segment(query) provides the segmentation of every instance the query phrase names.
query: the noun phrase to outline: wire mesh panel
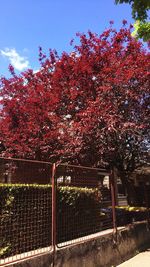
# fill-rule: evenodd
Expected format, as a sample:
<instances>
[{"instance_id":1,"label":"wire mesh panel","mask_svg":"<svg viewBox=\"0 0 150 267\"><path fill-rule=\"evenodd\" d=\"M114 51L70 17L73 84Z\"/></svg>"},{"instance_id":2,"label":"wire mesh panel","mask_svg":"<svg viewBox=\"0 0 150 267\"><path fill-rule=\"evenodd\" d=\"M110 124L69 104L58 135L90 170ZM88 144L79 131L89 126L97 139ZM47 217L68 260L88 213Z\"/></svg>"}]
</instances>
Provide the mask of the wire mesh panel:
<instances>
[{"instance_id":1,"label":"wire mesh panel","mask_svg":"<svg viewBox=\"0 0 150 267\"><path fill-rule=\"evenodd\" d=\"M0 232L0 265L11 261L15 259L19 259L39 253L44 252L51 249L51 241L52 232L51 234L52 200L51 173L52 169L51 164L42 162L6 159L0 159Z\"/></svg>"},{"instance_id":2,"label":"wire mesh panel","mask_svg":"<svg viewBox=\"0 0 150 267\"><path fill-rule=\"evenodd\" d=\"M63 246L88 238L102 231L112 227L112 212L108 212L111 210L111 196L109 182L108 172L104 170L83 167L59 165L56 171L56 177L55 177L57 186L56 193L56 197L57 201L56 205L57 217L57 236L56 238L58 246L59 247Z\"/></svg>"},{"instance_id":3,"label":"wire mesh panel","mask_svg":"<svg viewBox=\"0 0 150 267\"><path fill-rule=\"evenodd\" d=\"M133 189L133 200L132 198L133 203L132 205L128 205L127 201L127 197L124 196L120 197L119 195L118 200L118 207L116 207L116 216L117 226L125 226L125 225L140 221L147 220L149 223L150 213L150 207L149 209L150 203L150 197L149 199L150 193L150 186L145 183L144 185L144 183L139 186L133 186L132 191Z\"/></svg>"},{"instance_id":4,"label":"wire mesh panel","mask_svg":"<svg viewBox=\"0 0 150 267\"><path fill-rule=\"evenodd\" d=\"M46 184L50 183L51 175L51 168L52 164L46 162L38 161L25 160L17 159L8 159L0 158L0 183L10 183L33 184Z\"/></svg>"}]
</instances>

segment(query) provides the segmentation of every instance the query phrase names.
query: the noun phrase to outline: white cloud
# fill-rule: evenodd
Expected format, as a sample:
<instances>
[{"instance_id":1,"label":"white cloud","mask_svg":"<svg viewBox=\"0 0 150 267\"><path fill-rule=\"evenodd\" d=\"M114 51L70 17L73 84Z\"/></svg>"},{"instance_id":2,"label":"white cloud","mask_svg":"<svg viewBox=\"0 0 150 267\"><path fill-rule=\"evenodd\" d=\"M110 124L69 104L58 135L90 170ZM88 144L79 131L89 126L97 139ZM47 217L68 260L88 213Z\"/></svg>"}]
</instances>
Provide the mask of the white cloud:
<instances>
[{"instance_id":1,"label":"white cloud","mask_svg":"<svg viewBox=\"0 0 150 267\"><path fill-rule=\"evenodd\" d=\"M35 69L37 70L33 70L34 75L35 74L39 72L41 70L39 69Z\"/></svg>"},{"instance_id":2,"label":"white cloud","mask_svg":"<svg viewBox=\"0 0 150 267\"><path fill-rule=\"evenodd\" d=\"M0 50L0 54L5 57L7 57L10 61L10 62L16 70L22 71L23 70L30 67L29 65L29 61L24 57L19 55L17 51L15 50L17 49L12 48L14 49L5 48L4 50Z\"/></svg>"}]
</instances>

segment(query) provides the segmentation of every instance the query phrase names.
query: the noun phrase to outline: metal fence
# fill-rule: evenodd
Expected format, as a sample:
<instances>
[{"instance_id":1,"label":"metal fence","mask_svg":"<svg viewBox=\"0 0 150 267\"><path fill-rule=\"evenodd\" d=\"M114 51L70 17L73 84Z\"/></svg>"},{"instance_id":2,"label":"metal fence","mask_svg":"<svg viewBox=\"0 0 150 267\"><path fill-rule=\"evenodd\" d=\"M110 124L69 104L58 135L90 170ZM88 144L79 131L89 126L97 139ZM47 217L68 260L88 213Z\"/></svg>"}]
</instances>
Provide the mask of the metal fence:
<instances>
[{"instance_id":1,"label":"metal fence","mask_svg":"<svg viewBox=\"0 0 150 267\"><path fill-rule=\"evenodd\" d=\"M52 164L45 162L11 159L0 159L0 236L0 267L7 263L48 251L52 250L52 230L51 226L52 216L52 189L51 182Z\"/></svg>"},{"instance_id":2,"label":"metal fence","mask_svg":"<svg viewBox=\"0 0 150 267\"><path fill-rule=\"evenodd\" d=\"M131 222L131 220L124 220L129 217L125 214L119 213L115 207L115 186L113 173L103 169L61 164L52 164L48 162L4 158L0 158L0 266L27 258L47 252L55 252L56 247L60 248L72 244L80 242L84 240L96 238L100 235L114 231L116 234L117 227ZM146 216L144 212L143 218Z\"/></svg>"},{"instance_id":3,"label":"metal fence","mask_svg":"<svg viewBox=\"0 0 150 267\"><path fill-rule=\"evenodd\" d=\"M103 211L107 207L111 207L111 192L109 180L109 174L106 170L98 169L69 165L59 165L56 170L55 178L56 186L56 225L57 229L56 234L56 243L58 247L66 246L66 245L82 241L90 237L88 236L97 234L101 231L112 227L112 216L107 216ZM107 180L107 186L103 186L104 176Z\"/></svg>"}]
</instances>

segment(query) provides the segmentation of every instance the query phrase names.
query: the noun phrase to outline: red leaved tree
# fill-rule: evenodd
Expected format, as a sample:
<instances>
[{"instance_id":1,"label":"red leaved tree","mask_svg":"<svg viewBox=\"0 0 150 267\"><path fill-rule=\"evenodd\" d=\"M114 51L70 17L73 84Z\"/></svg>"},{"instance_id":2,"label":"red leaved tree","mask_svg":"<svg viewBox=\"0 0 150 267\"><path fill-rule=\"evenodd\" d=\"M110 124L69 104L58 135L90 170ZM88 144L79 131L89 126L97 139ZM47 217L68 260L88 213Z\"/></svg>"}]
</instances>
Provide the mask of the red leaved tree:
<instances>
[{"instance_id":1,"label":"red leaved tree","mask_svg":"<svg viewBox=\"0 0 150 267\"><path fill-rule=\"evenodd\" d=\"M144 148L147 148L149 124L149 94L150 86L149 82L150 56L147 50L143 48L142 44L131 37L131 27L125 28L126 21L123 21L124 26L118 32L112 28L105 31L99 36L90 32L87 35L83 34L77 34L80 38L80 44L74 47L74 53L66 56L65 60L62 59L60 65L64 66L63 75L59 80L55 79L55 83L63 85L64 98L65 104L64 111L69 114L68 125L68 130L69 136L67 146L64 146L64 151L68 159L68 155L72 156L72 161L87 165L98 166L107 166L110 168L116 168L128 195L130 202L134 201L134 196L132 184L130 180L130 175L141 162Z\"/></svg>"},{"instance_id":2,"label":"red leaved tree","mask_svg":"<svg viewBox=\"0 0 150 267\"><path fill-rule=\"evenodd\" d=\"M118 32L113 29L106 30L102 35L98 36L89 32L88 36L80 35L81 44L75 48L75 54L79 56L74 68L74 87L76 90L75 103L81 103L81 107L77 104L76 108L79 110L72 124L70 135L75 137L72 142L72 146L77 148L77 158L79 163L92 165L96 166L103 165L116 168L126 189L130 203L134 202L134 193L130 179L130 175L141 161L143 148L145 147L148 140L149 122L149 100L150 86L149 81L150 57L147 51L143 49L142 44L131 37L130 28L123 28Z\"/></svg>"},{"instance_id":3,"label":"red leaved tree","mask_svg":"<svg viewBox=\"0 0 150 267\"><path fill-rule=\"evenodd\" d=\"M50 58L42 63L45 57L40 47L40 53L41 69L36 74L31 70L27 70L27 71L18 76L14 73L14 69L10 65L10 70L12 75L11 79L1 78L1 106L2 104L0 129L1 133L1 141L5 149L1 152L6 156L11 156L27 158L34 158L39 160L43 159L50 160L57 160L57 156L54 152L61 148L61 141L59 141L61 118L57 112L60 104L59 88L53 88L52 80L53 70L57 56L55 52L50 51Z\"/></svg>"},{"instance_id":4,"label":"red leaved tree","mask_svg":"<svg viewBox=\"0 0 150 267\"><path fill-rule=\"evenodd\" d=\"M78 162L86 165L116 167L128 194L131 198L130 190L131 186L129 177L131 172L136 168L141 156L141 152L147 141L147 137L149 125L148 117L149 89L149 81L150 57L148 52L143 48L141 43L136 41L131 35L131 27L125 27L126 22L124 21L124 25L118 32L111 26L100 35L95 34L89 31L87 35L83 34L78 34L80 41L79 45L74 46L72 54L64 53L59 57L55 52L50 51L50 57L45 57L40 48L40 53L41 69L35 74L30 70L17 77L13 72L13 78L9 79L1 78L1 92L3 108L1 114L1 138L5 146L6 152L12 155L21 155L25 157L43 158L56 160Z\"/></svg>"}]
</instances>

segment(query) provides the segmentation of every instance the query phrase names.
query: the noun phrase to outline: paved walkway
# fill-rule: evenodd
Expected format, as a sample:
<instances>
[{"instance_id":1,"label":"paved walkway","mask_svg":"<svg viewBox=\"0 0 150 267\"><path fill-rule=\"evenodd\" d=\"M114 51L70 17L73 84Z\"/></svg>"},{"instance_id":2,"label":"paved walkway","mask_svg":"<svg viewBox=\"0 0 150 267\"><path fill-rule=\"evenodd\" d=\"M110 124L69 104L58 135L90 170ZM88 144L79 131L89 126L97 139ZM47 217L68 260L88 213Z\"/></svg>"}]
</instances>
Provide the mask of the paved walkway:
<instances>
[{"instance_id":1,"label":"paved walkway","mask_svg":"<svg viewBox=\"0 0 150 267\"><path fill-rule=\"evenodd\" d=\"M140 253L134 257L127 261L117 266L120 267L150 267L150 248L145 251Z\"/></svg>"}]
</instances>

